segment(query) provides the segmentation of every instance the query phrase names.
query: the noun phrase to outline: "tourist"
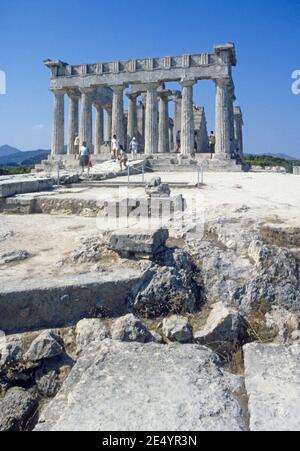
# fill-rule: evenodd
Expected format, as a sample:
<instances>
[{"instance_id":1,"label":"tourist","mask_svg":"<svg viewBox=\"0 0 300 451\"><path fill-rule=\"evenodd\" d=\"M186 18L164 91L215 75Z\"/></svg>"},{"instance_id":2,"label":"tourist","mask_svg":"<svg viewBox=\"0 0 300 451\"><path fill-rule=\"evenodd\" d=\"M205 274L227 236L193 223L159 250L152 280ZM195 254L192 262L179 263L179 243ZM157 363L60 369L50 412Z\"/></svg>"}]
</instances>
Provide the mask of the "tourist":
<instances>
[{"instance_id":1,"label":"tourist","mask_svg":"<svg viewBox=\"0 0 300 451\"><path fill-rule=\"evenodd\" d=\"M129 149L131 152L132 160L136 159L136 158L138 151L138 143L135 137L133 137L130 143Z\"/></svg>"},{"instance_id":2,"label":"tourist","mask_svg":"<svg viewBox=\"0 0 300 451\"><path fill-rule=\"evenodd\" d=\"M123 147L124 146L120 145L119 154L118 153L118 158L120 165L121 171L122 169L123 164L125 169L126 168L129 166L127 166L128 158L127 153Z\"/></svg>"},{"instance_id":3,"label":"tourist","mask_svg":"<svg viewBox=\"0 0 300 451\"><path fill-rule=\"evenodd\" d=\"M80 165L82 173L83 174L86 167L88 168L90 160L90 152L87 146L87 144L84 140L80 149Z\"/></svg>"},{"instance_id":4,"label":"tourist","mask_svg":"<svg viewBox=\"0 0 300 451\"><path fill-rule=\"evenodd\" d=\"M80 139L78 135L75 139L74 144L74 153L75 155L79 155L80 141Z\"/></svg>"},{"instance_id":5,"label":"tourist","mask_svg":"<svg viewBox=\"0 0 300 451\"><path fill-rule=\"evenodd\" d=\"M209 138L209 149L211 156L211 160L213 157L214 152L215 154L215 147L216 141L215 136L213 131L211 131Z\"/></svg>"},{"instance_id":6,"label":"tourist","mask_svg":"<svg viewBox=\"0 0 300 451\"><path fill-rule=\"evenodd\" d=\"M181 132L179 129L176 134L176 152L178 153L180 152L181 144Z\"/></svg>"},{"instance_id":7,"label":"tourist","mask_svg":"<svg viewBox=\"0 0 300 451\"><path fill-rule=\"evenodd\" d=\"M115 160L119 157L118 156L120 149L120 145L119 140L118 140L116 135L113 135L113 138L111 142L112 158L114 160Z\"/></svg>"}]
</instances>

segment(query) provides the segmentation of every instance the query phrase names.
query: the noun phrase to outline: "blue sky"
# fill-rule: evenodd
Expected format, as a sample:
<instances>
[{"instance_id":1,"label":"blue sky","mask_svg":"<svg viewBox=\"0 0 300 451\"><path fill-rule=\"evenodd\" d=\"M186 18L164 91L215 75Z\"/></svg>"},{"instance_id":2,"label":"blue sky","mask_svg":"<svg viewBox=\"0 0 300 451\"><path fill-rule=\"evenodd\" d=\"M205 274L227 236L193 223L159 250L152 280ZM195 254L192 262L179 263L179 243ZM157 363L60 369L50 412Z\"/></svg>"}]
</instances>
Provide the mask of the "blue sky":
<instances>
[{"instance_id":1,"label":"blue sky","mask_svg":"<svg viewBox=\"0 0 300 451\"><path fill-rule=\"evenodd\" d=\"M49 74L42 64L45 58L61 59L72 64L107 61L139 57L172 55L188 53L212 52L213 45L233 41L237 47L238 66L234 69L237 103L243 108L245 125L245 151L254 153L271 152L281 152L300 157L300 95L292 95L292 72L300 69L300 0L223 0L155 0L142 2L138 0L50 0L2 0L0 4L0 70L5 71L7 79L7 95L0 95L0 145L9 144L25 150L50 147L52 104L52 95L48 90ZM209 130L214 128L214 89L213 82L198 82L195 92L195 102L206 107Z\"/></svg>"}]
</instances>

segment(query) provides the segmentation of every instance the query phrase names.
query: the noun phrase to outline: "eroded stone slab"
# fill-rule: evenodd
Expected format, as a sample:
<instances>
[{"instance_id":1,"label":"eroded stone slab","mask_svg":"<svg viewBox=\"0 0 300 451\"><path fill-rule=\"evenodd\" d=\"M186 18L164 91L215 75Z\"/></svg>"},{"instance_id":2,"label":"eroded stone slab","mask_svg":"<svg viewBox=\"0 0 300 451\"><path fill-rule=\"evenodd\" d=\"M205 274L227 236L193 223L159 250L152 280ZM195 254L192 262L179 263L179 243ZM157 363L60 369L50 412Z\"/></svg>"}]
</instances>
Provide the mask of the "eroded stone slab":
<instances>
[{"instance_id":1,"label":"eroded stone slab","mask_svg":"<svg viewBox=\"0 0 300 451\"><path fill-rule=\"evenodd\" d=\"M300 431L300 344L289 347L277 345L265 345L256 343L244 346L245 364L245 376L246 388L249 399L250 427L252 431Z\"/></svg>"},{"instance_id":2,"label":"eroded stone slab","mask_svg":"<svg viewBox=\"0 0 300 451\"><path fill-rule=\"evenodd\" d=\"M41 431L94 431L174 431L227 430L240 431L246 429L240 404L233 394L236 384L236 376L224 373L219 367L216 355L206 348L196 345L172 345L168 346L153 344L124 343L111 340L105 340L78 360L69 377L58 394L42 413L36 430Z\"/></svg>"}]
</instances>

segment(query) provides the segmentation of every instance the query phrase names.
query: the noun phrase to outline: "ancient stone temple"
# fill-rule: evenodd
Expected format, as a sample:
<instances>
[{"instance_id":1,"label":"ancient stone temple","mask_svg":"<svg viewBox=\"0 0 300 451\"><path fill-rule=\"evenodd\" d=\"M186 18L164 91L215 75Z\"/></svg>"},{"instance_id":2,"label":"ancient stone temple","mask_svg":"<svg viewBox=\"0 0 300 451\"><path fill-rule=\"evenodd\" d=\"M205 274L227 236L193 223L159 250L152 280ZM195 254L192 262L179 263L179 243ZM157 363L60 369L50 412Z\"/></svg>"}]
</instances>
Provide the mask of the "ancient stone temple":
<instances>
[{"instance_id":1,"label":"ancient stone temple","mask_svg":"<svg viewBox=\"0 0 300 451\"><path fill-rule=\"evenodd\" d=\"M110 141L112 136L116 134L122 146L127 146L133 136L137 138L140 148L147 156L172 153L175 149L177 137L180 131L181 155L188 157L197 153L209 154L208 135L204 108L195 106L193 99L193 89L197 82L203 80L212 80L216 88L215 119L215 131L216 141L214 158L222 160L230 159L243 152L243 119L240 107L234 106L235 90L232 74L232 67L236 66L236 56L234 43L214 46L214 53L204 53L195 55L169 56L158 58L135 59L128 61L116 61L109 63L86 64L73 66L61 61L45 60L45 64L51 71L50 89L54 96L53 128L52 135L52 155L74 154L74 140L79 135L81 144L85 140L94 154L101 154L104 143ZM68 98L68 116L67 151L65 145L65 97ZM178 82L181 89L176 91L166 89L167 82ZM174 116L170 117L169 104L173 101ZM129 108L124 110L125 98ZM95 111L95 122L93 118L93 107Z\"/></svg>"}]
</instances>

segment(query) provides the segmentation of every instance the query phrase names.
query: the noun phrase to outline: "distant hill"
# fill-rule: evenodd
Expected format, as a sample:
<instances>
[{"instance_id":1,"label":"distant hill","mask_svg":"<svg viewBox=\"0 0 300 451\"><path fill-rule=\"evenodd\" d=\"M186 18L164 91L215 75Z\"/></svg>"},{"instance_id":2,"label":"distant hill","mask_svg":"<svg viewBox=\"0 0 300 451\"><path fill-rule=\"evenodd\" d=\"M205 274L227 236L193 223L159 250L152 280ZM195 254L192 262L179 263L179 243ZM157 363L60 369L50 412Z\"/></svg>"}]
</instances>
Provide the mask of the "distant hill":
<instances>
[{"instance_id":1,"label":"distant hill","mask_svg":"<svg viewBox=\"0 0 300 451\"><path fill-rule=\"evenodd\" d=\"M50 153L50 150L39 149L31 151L21 151L17 149L13 148L9 146L2 146L0 149L0 166L32 166L39 163L43 160L47 158Z\"/></svg>"},{"instance_id":2,"label":"distant hill","mask_svg":"<svg viewBox=\"0 0 300 451\"><path fill-rule=\"evenodd\" d=\"M4 145L0 147L0 157L4 157L12 155L19 153L21 151L16 148L12 147L8 145Z\"/></svg>"},{"instance_id":3,"label":"distant hill","mask_svg":"<svg viewBox=\"0 0 300 451\"><path fill-rule=\"evenodd\" d=\"M262 154L245 154L246 157L253 157L254 155L257 156L263 156L276 158L284 160L292 161L296 161L300 159L299 158L293 157L289 155L281 153L266 153Z\"/></svg>"}]
</instances>

